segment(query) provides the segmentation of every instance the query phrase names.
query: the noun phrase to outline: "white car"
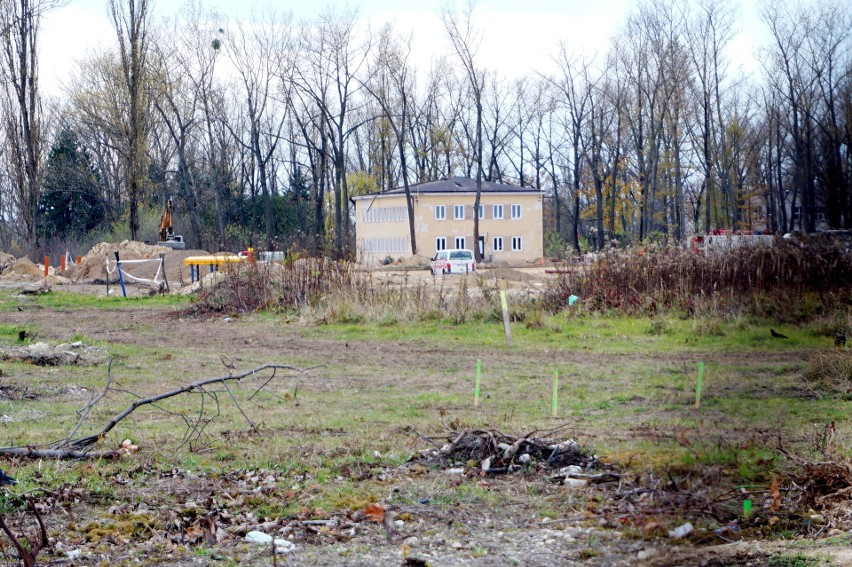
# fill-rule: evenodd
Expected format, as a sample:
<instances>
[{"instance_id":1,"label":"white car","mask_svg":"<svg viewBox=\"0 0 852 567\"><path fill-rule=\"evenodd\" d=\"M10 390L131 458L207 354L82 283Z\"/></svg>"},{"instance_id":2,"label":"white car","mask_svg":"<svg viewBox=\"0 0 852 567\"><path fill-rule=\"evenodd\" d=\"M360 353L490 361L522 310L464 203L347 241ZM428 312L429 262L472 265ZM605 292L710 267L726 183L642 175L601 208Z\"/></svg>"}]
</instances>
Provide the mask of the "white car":
<instances>
[{"instance_id":1,"label":"white car","mask_svg":"<svg viewBox=\"0 0 852 567\"><path fill-rule=\"evenodd\" d=\"M439 250L431 262L431 271L432 275L475 272L476 268L475 258L472 250L462 249Z\"/></svg>"}]
</instances>

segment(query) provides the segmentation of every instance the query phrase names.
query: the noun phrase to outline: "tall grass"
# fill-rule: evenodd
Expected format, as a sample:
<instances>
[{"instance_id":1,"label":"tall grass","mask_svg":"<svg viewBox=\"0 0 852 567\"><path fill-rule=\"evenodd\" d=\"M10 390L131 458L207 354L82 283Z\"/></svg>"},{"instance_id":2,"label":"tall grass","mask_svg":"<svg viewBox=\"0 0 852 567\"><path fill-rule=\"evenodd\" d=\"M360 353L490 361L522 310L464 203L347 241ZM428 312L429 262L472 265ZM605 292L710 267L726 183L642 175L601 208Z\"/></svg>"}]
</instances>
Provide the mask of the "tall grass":
<instances>
[{"instance_id":1,"label":"tall grass","mask_svg":"<svg viewBox=\"0 0 852 567\"><path fill-rule=\"evenodd\" d=\"M701 256L686 250L669 247L652 248L640 253L636 250L611 250L592 263L568 269L541 292L518 294L512 300L512 319L534 325L543 313L555 313L566 307L570 294L579 296L586 311L616 311L627 314L679 311L717 316L754 315L792 322L849 312L852 301L852 254L835 247L796 246L780 243L776 247L746 248ZM477 274L446 282L442 279L437 287L424 283L376 281L370 272L358 271L351 263L312 258L303 258L281 264L240 264L228 268L222 282L202 292L192 311L242 313L263 310L295 312L306 324L341 323L374 323L382 325L442 319L457 324L473 321L500 321L496 287ZM836 330L845 327L846 316Z\"/></svg>"},{"instance_id":2,"label":"tall grass","mask_svg":"<svg viewBox=\"0 0 852 567\"><path fill-rule=\"evenodd\" d=\"M682 309L688 312L730 310L743 310L749 314L794 320L811 317L836 308L848 308L852 301L852 253L838 246L817 243L798 245L779 240L774 247L746 247L701 255L685 249L672 247L653 247L644 251L633 249L608 251L592 263L566 270L545 295L545 302L553 311L565 305L570 294L579 296L590 309L602 311L614 310L630 313L663 309Z\"/></svg>"},{"instance_id":3,"label":"tall grass","mask_svg":"<svg viewBox=\"0 0 852 567\"><path fill-rule=\"evenodd\" d=\"M443 279L437 288L425 284L377 282L370 272L358 271L351 263L313 258L303 258L283 264L268 264L256 263L227 265L222 271L224 276L218 283L201 291L197 300L188 310L194 314L217 313L246 313L258 311L287 311L296 313L305 324L346 323L374 323L382 325L393 325L398 323L445 319L456 324L483 319L499 319L494 290L490 289L481 277L465 276L445 287Z\"/></svg>"}]
</instances>

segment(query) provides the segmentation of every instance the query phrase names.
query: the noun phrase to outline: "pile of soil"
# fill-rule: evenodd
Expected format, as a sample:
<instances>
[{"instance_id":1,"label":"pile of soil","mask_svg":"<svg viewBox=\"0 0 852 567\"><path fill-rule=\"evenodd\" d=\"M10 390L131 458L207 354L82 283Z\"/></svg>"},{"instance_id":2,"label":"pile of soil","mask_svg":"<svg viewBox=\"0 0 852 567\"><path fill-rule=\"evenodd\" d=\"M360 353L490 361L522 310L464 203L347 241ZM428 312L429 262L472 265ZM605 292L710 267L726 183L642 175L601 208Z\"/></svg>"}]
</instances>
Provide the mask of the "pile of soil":
<instances>
[{"instance_id":1,"label":"pile of soil","mask_svg":"<svg viewBox=\"0 0 852 567\"><path fill-rule=\"evenodd\" d=\"M150 245L141 242L126 240L120 243L112 243L102 242L96 245L82 258L80 264L69 266L64 275L75 283L88 281L101 282L107 279L106 261L108 257L112 273L108 275L111 281L117 281L118 276L115 270L115 251L119 251L120 260L158 259L160 254L164 254L166 276L171 286L178 287L189 281L189 268L183 265L183 260L189 256L208 255L206 250L175 250L164 246ZM139 278L153 279L158 270L155 262L139 264L127 264L123 266L123 271Z\"/></svg>"},{"instance_id":2,"label":"pile of soil","mask_svg":"<svg viewBox=\"0 0 852 567\"><path fill-rule=\"evenodd\" d=\"M540 279L535 276L513 268L505 267L493 267L495 268L487 269L483 268L479 273L484 277L502 279L509 281L524 282L530 282Z\"/></svg>"},{"instance_id":3,"label":"pile of soil","mask_svg":"<svg viewBox=\"0 0 852 567\"><path fill-rule=\"evenodd\" d=\"M0 253L0 279L7 282L38 282L44 280L44 266L33 263L27 256L16 260L13 256L4 253ZM56 284L61 285L69 282L67 279L56 274L54 268L49 268L46 284Z\"/></svg>"},{"instance_id":4,"label":"pile of soil","mask_svg":"<svg viewBox=\"0 0 852 567\"><path fill-rule=\"evenodd\" d=\"M8 267L15 263L16 260L15 257L10 254L0 251L0 275L2 275Z\"/></svg>"},{"instance_id":5,"label":"pile of soil","mask_svg":"<svg viewBox=\"0 0 852 567\"><path fill-rule=\"evenodd\" d=\"M399 266L415 268L429 268L432 259L422 255L418 254L411 256L397 259L394 265Z\"/></svg>"}]
</instances>

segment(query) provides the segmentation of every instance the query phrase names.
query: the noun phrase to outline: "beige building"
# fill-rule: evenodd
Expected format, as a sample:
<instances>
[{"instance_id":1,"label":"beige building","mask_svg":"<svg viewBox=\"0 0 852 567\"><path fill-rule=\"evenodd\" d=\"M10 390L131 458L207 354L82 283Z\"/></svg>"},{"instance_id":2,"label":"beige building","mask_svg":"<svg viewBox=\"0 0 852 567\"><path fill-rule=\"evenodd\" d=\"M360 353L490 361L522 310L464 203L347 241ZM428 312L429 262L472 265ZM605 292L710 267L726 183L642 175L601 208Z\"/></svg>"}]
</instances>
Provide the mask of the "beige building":
<instances>
[{"instance_id":1,"label":"beige building","mask_svg":"<svg viewBox=\"0 0 852 567\"><path fill-rule=\"evenodd\" d=\"M543 194L539 190L483 181L479 209L480 250L486 262L497 261L513 264L521 264L543 256ZM414 222L418 255L433 257L438 250L457 248L474 249L473 221L476 181L468 178L452 178L443 180L412 185L409 190L413 200ZM380 193L355 197L357 261L367 264L380 263L389 257L395 259L412 255L404 187Z\"/></svg>"}]
</instances>

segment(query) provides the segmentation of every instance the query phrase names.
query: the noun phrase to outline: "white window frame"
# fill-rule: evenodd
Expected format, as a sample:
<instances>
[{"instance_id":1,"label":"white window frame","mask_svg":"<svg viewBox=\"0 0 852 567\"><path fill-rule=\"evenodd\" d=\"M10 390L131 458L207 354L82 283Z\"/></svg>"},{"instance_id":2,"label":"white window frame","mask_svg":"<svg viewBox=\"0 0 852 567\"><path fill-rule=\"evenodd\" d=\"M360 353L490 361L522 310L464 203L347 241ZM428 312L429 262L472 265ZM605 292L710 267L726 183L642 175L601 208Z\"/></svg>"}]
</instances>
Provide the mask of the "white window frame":
<instances>
[{"instance_id":1,"label":"white window frame","mask_svg":"<svg viewBox=\"0 0 852 567\"><path fill-rule=\"evenodd\" d=\"M454 240L455 248L458 249L466 249L466 238L464 237L456 236Z\"/></svg>"},{"instance_id":2,"label":"white window frame","mask_svg":"<svg viewBox=\"0 0 852 567\"><path fill-rule=\"evenodd\" d=\"M492 206L493 220L503 220L504 209L502 204L494 204Z\"/></svg>"},{"instance_id":3,"label":"white window frame","mask_svg":"<svg viewBox=\"0 0 852 567\"><path fill-rule=\"evenodd\" d=\"M465 205L454 205L454 220L465 220Z\"/></svg>"},{"instance_id":4,"label":"white window frame","mask_svg":"<svg viewBox=\"0 0 852 567\"><path fill-rule=\"evenodd\" d=\"M512 239L512 251L515 252L519 252L523 250L522 241L522 237L518 236L513 236Z\"/></svg>"},{"instance_id":5,"label":"white window frame","mask_svg":"<svg viewBox=\"0 0 852 567\"><path fill-rule=\"evenodd\" d=\"M435 208L435 219L438 220L445 220L446 218L446 206L444 205L436 205Z\"/></svg>"},{"instance_id":6,"label":"white window frame","mask_svg":"<svg viewBox=\"0 0 852 567\"><path fill-rule=\"evenodd\" d=\"M520 204L512 204L511 207L511 218L514 219L521 219L522 213L522 209Z\"/></svg>"},{"instance_id":7,"label":"white window frame","mask_svg":"<svg viewBox=\"0 0 852 567\"><path fill-rule=\"evenodd\" d=\"M492 250L495 252L500 252L504 251L504 246L503 237L495 236L492 242Z\"/></svg>"},{"instance_id":8,"label":"white window frame","mask_svg":"<svg viewBox=\"0 0 852 567\"><path fill-rule=\"evenodd\" d=\"M435 244L436 249L436 253L442 250L446 250L446 238L444 237L436 237Z\"/></svg>"}]
</instances>

